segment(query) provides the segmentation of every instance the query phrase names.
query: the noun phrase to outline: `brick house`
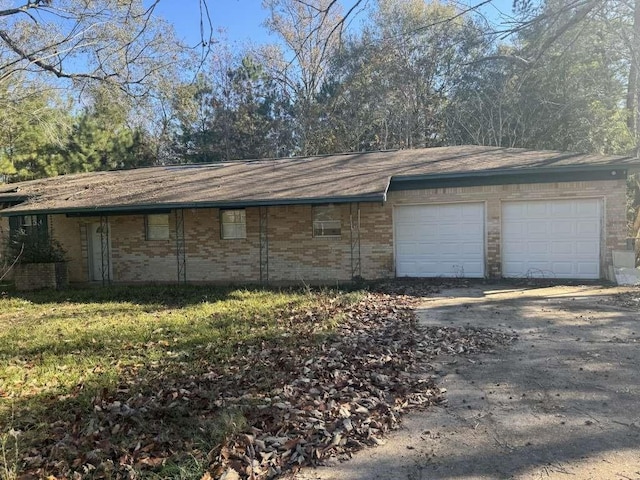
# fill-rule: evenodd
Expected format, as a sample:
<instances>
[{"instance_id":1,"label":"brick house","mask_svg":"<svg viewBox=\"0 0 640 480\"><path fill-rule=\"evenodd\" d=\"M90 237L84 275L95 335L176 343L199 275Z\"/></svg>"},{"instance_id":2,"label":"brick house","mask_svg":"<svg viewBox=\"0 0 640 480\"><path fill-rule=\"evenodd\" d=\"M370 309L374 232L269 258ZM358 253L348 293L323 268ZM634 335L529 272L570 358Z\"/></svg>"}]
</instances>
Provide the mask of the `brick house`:
<instances>
[{"instance_id":1,"label":"brick house","mask_svg":"<svg viewBox=\"0 0 640 480\"><path fill-rule=\"evenodd\" d=\"M39 230L58 240L68 252L70 281L79 282L325 283L394 277L541 277L595 279L606 277L613 250L627 248L626 183L628 171L640 164L637 158L470 146L422 149L269 160L239 161L205 165L162 166L123 171L86 173L0 186L0 233L6 238L15 229Z\"/></svg>"}]
</instances>

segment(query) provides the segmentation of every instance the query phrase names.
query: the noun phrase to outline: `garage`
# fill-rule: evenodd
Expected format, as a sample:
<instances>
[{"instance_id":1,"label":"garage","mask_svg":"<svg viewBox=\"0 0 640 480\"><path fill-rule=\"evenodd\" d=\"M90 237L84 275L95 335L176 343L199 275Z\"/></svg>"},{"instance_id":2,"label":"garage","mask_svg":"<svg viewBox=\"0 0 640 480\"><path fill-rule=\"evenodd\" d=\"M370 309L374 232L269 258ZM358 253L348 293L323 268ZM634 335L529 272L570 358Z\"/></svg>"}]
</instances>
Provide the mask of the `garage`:
<instances>
[{"instance_id":1,"label":"garage","mask_svg":"<svg viewBox=\"0 0 640 480\"><path fill-rule=\"evenodd\" d=\"M457 277L480 278L485 276L485 206L483 202L476 203L457 203L430 205L403 205L394 207L394 229L396 268L396 275L400 277Z\"/></svg>"},{"instance_id":2,"label":"garage","mask_svg":"<svg viewBox=\"0 0 640 480\"><path fill-rule=\"evenodd\" d=\"M504 202L502 206L502 272L504 277L514 278L521 277L581 279L600 279L600 246L602 218L602 203L600 199L573 199L567 200L524 201Z\"/></svg>"}]
</instances>

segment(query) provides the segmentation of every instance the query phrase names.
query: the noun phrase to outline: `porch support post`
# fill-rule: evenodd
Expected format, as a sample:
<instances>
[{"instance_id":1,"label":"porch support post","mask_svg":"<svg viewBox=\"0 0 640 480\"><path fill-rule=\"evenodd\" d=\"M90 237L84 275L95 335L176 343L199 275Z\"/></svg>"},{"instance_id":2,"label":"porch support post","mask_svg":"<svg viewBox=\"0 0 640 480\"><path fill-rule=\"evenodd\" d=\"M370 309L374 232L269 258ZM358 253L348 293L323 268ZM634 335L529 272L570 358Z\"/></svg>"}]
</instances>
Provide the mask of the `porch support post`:
<instances>
[{"instance_id":1,"label":"porch support post","mask_svg":"<svg viewBox=\"0 0 640 480\"><path fill-rule=\"evenodd\" d=\"M111 283L111 258L109 233L109 225L108 216L104 215L100 215L100 229L101 251L101 274L103 287Z\"/></svg>"},{"instance_id":2,"label":"porch support post","mask_svg":"<svg viewBox=\"0 0 640 480\"><path fill-rule=\"evenodd\" d=\"M177 279L178 283L186 284L186 248L184 228L184 209L175 209L176 241L176 248L177 270Z\"/></svg>"},{"instance_id":3,"label":"porch support post","mask_svg":"<svg viewBox=\"0 0 640 480\"><path fill-rule=\"evenodd\" d=\"M360 225L360 212L359 203L350 203L350 228L351 240L350 244L351 248L351 276L353 280L358 280L362 278L361 259Z\"/></svg>"},{"instance_id":4,"label":"porch support post","mask_svg":"<svg viewBox=\"0 0 640 480\"><path fill-rule=\"evenodd\" d=\"M260 227L260 283L265 285L269 283L269 251L268 228L268 206L259 207Z\"/></svg>"}]
</instances>

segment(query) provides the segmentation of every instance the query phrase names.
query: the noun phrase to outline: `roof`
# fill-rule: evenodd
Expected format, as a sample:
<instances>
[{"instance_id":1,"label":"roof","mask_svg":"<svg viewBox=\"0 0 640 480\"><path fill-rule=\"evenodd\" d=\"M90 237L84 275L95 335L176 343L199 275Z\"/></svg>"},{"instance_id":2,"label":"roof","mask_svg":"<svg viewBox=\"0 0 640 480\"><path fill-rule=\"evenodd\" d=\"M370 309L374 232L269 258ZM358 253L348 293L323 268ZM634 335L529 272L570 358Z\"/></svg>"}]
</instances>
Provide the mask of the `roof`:
<instances>
[{"instance_id":1,"label":"roof","mask_svg":"<svg viewBox=\"0 0 640 480\"><path fill-rule=\"evenodd\" d=\"M178 208L221 207L362 201L384 201L391 182L415 179L489 177L516 173L527 175L533 172L573 172L602 169L627 168L640 165L638 158L477 146L455 146L422 149L246 161L237 161L208 164L151 167L138 169L67 175L7 185L4 191L0 185L0 203L17 197L16 192L27 201L1 211L3 215L26 213L81 213L118 212Z\"/></svg>"}]
</instances>

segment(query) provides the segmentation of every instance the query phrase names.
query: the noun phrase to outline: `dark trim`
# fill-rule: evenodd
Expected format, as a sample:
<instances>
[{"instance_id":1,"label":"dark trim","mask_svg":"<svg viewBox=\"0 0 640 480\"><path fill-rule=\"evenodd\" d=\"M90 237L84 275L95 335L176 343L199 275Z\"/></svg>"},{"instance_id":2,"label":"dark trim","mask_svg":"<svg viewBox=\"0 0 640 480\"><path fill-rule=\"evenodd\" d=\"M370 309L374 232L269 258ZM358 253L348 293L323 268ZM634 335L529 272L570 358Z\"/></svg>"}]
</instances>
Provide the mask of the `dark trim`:
<instances>
[{"instance_id":1,"label":"dark trim","mask_svg":"<svg viewBox=\"0 0 640 480\"><path fill-rule=\"evenodd\" d=\"M18 196L14 195L8 196L2 196L0 193L0 203L7 203L12 205L16 205L23 202L28 200L30 198L27 196Z\"/></svg>"},{"instance_id":2,"label":"dark trim","mask_svg":"<svg viewBox=\"0 0 640 480\"><path fill-rule=\"evenodd\" d=\"M471 174L418 176L411 176L393 177L388 191L410 190L435 188L480 186L489 185L522 184L548 183L586 181L601 181L622 178L626 178L627 171L618 167L607 167L588 170L558 169L543 171L537 170L523 169L517 172L509 171L480 172L476 175Z\"/></svg>"},{"instance_id":3,"label":"dark trim","mask_svg":"<svg viewBox=\"0 0 640 480\"><path fill-rule=\"evenodd\" d=\"M628 165L618 164L608 165L578 165L562 167L538 167L532 168L483 170L485 171L416 175L400 175L391 177L384 192L363 195L261 200L248 200L149 204L129 205L116 205L100 207L86 207L22 210L10 211L0 210L0 215L5 217L33 214L65 214L69 216L87 216L164 213L177 209L192 209L215 208L227 209L292 205L312 205L332 203L373 203L386 201L388 191L410 190L432 188L477 186L488 185L522 184L609 180L615 178L626 178Z\"/></svg>"},{"instance_id":4,"label":"dark trim","mask_svg":"<svg viewBox=\"0 0 640 480\"><path fill-rule=\"evenodd\" d=\"M381 192L367 195L353 196L286 199L276 200L228 201L208 202L171 203L109 206L101 207L79 207L75 208L43 209L8 211L0 211L0 216L16 216L34 214L65 214L69 216L92 216L155 213L159 211L167 212L176 209L194 209L213 208L228 209L267 206L300 205L313 205L331 203L349 203L360 202L365 203L384 202L384 196Z\"/></svg>"},{"instance_id":5,"label":"dark trim","mask_svg":"<svg viewBox=\"0 0 640 480\"><path fill-rule=\"evenodd\" d=\"M99 210L93 210L89 213L79 212L72 212L66 213L66 217L89 217L107 215L105 216L114 215L124 216L131 215L143 215L145 216L151 214L170 214L173 210L166 208L158 208L153 210L149 209L141 209L125 211ZM54 214L58 213L62 214L65 212L59 212L51 211L50 214Z\"/></svg>"}]
</instances>

